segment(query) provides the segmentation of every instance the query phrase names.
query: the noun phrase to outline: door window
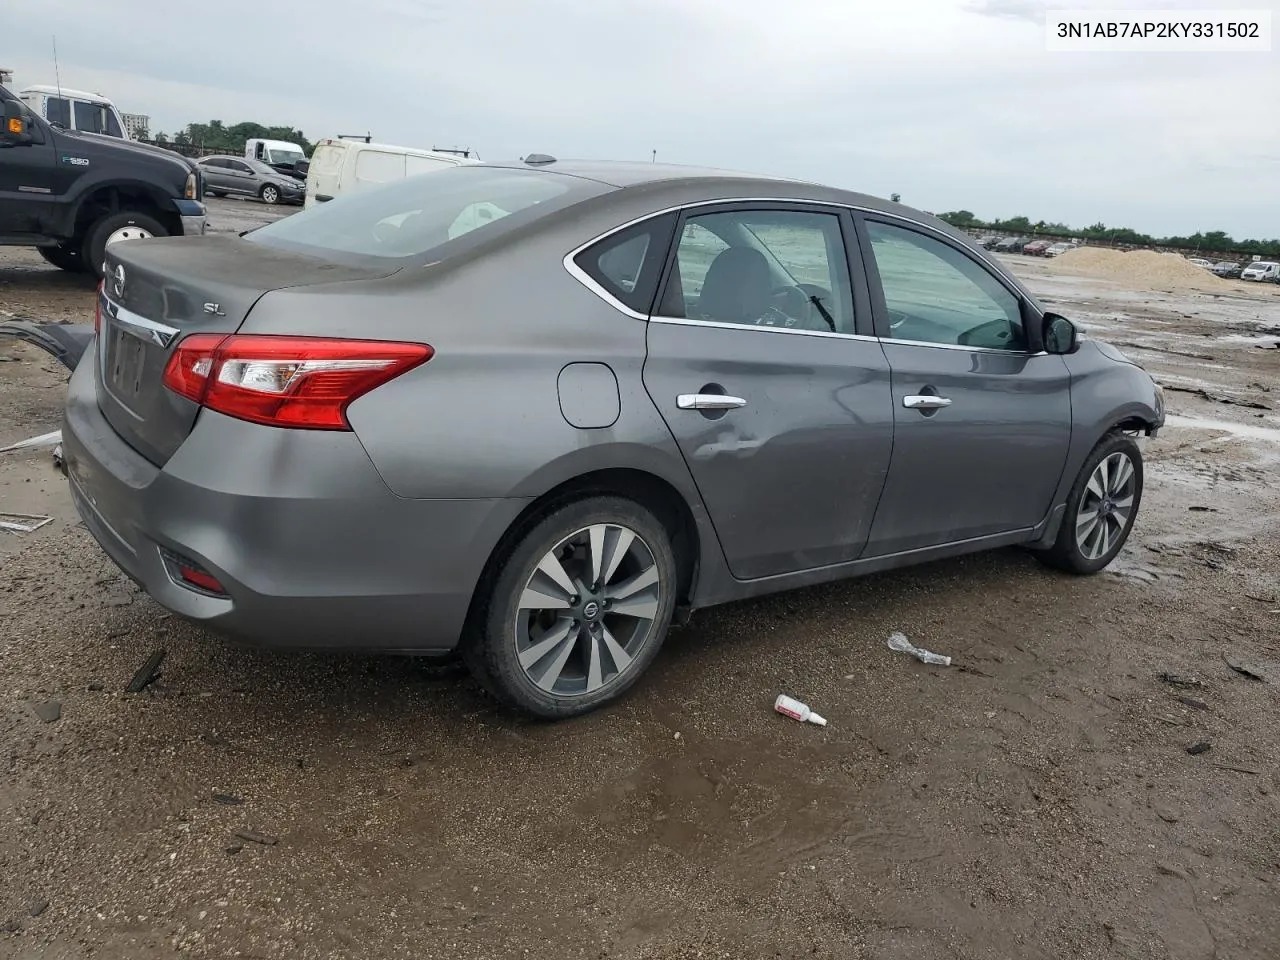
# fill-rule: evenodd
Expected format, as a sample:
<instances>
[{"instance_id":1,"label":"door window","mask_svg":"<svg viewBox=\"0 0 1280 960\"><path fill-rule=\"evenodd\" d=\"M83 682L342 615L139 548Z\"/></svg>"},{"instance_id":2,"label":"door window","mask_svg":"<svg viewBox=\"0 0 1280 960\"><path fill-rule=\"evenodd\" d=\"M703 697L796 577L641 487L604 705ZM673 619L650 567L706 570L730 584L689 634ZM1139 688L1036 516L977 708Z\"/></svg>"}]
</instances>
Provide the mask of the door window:
<instances>
[{"instance_id":1,"label":"door window","mask_svg":"<svg viewBox=\"0 0 1280 960\"><path fill-rule=\"evenodd\" d=\"M945 345L1014 350L1026 349L1019 299L984 267L948 244L906 228L868 221L867 228L883 291L889 320L888 338Z\"/></svg>"},{"instance_id":2,"label":"door window","mask_svg":"<svg viewBox=\"0 0 1280 960\"><path fill-rule=\"evenodd\" d=\"M210 168L218 168L225 169L228 165L228 161L220 158L212 158L200 161L201 165Z\"/></svg>"},{"instance_id":3,"label":"door window","mask_svg":"<svg viewBox=\"0 0 1280 960\"><path fill-rule=\"evenodd\" d=\"M248 165L241 161L235 160L228 160L226 163L229 169L236 173L248 175L252 173L251 169Z\"/></svg>"},{"instance_id":4,"label":"door window","mask_svg":"<svg viewBox=\"0 0 1280 960\"><path fill-rule=\"evenodd\" d=\"M65 128L71 128L71 112L70 103L66 98L48 97L45 106L46 118L50 124L58 124Z\"/></svg>"},{"instance_id":5,"label":"door window","mask_svg":"<svg viewBox=\"0 0 1280 960\"><path fill-rule=\"evenodd\" d=\"M659 313L664 316L725 323L825 332L854 333L854 324L850 281L839 215L790 210L745 210L686 217L677 248L676 267L671 273Z\"/></svg>"},{"instance_id":6,"label":"door window","mask_svg":"<svg viewBox=\"0 0 1280 960\"><path fill-rule=\"evenodd\" d=\"M101 134L106 132L106 108L101 105L78 100L73 102L74 108L75 126L77 130Z\"/></svg>"}]
</instances>

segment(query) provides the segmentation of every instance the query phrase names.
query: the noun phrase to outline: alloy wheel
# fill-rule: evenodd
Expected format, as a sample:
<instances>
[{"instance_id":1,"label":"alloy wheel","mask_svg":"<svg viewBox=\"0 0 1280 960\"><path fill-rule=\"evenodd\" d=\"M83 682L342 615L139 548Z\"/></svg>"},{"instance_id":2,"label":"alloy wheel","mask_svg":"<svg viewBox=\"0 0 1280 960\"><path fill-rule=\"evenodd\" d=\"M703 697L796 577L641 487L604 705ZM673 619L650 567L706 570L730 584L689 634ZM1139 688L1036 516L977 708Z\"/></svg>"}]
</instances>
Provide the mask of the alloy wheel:
<instances>
[{"instance_id":1,"label":"alloy wheel","mask_svg":"<svg viewBox=\"0 0 1280 960\"><path fill-rule=\"evenodd\" d=\"M1082 556L1089 560L1096 560L1106 555L1124 534L1132 520L1136 489L1136 472L1130 456L1124 452L1115 452L1102 459L1092 472L1081 497L1076 517L1076 544Z\"/></svg>"},{"instance_id":2,"label":"alloy wheel","mask_svg":"<svg viewBox=\"0 0 1280 960\"><path fill-rule=\"evenodd\" d=\"M112 232L107 238L105 242L107 246L119 241L135 239L145 239L152 238L153 234L144 228L134 225L126 225Z\"/></svg>"},{"instance_id":3,"label":"alloy wheel","mask_svg":"<svg viewBox=\"0 0 1280 960\"><path fill-rule=\"evenodd\" d=\"M663 584L652 550L635 531L615 523L598 523L581 529L565 538L543 556L524 585L517 609L515 640L519 665L532 685L558 696L577 696L595 693L623 676L655 632L654 626L661 607Z\"/></svg>"}]
</instances>

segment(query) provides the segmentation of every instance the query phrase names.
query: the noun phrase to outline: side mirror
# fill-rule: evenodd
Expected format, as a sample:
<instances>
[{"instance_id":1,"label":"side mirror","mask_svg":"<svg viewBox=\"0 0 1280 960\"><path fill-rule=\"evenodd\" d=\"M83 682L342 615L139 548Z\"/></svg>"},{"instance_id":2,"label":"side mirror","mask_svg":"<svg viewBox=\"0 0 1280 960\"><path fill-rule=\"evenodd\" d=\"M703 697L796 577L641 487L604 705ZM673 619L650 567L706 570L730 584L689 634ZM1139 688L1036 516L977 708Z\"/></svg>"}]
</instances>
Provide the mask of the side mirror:
<instances>
[{"instance_id":1,"label":"side mirror","mask_svg":"<svg viewBox=\"0 0 1280 960\"><path fill-rule=\"evenodd\" d=\"M1043 319L1043 332L1042 337L1045 351L1051 354L1063 355L1075 352L1079 343L1079 336L1077 328L1070 320L1057 314L1047 313Z\"/></svg>"},{"instance_id":2,"label":"side mirror","mask_svg":"<svg viewBox=\"0 0 1280 960\"><path fill-rule=\"evenodd\" d=\"M6 100L4 104L4 125L0 133L0 140L11 145L18 145L31 143L33 139L27 118L20 103L16 101Z\"/></svg>"},{"instance_id":3,"label":"side mirror","mask_svg":"<svg viewBox=\"0 0 1280 960\"><path fill-rule=\"evenodd\" d=\"M294 162L294 168L295 172L304 178L305 178L309 171L309 161L305 159Z\"/></svg>"}]
</instances>

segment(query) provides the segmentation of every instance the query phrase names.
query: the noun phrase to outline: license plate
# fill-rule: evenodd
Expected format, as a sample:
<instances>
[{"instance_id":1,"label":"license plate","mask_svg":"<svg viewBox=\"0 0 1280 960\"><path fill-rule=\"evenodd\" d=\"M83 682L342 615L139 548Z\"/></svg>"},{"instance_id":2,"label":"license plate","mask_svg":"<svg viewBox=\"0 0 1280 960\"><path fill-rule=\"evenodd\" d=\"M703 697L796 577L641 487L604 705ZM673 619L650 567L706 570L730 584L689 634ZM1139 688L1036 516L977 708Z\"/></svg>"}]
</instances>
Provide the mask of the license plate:
<instances>
[{"instance_id":1,"label":"license plate","mask_svg":"<svg viewBox=\"0 0 1280 960\"><path fill-rule=\"evenodd\" d=\"M114 339L110 369L110 376L113 387L125 398L136 397L140 389L146 350L146 344L137 338L123 331L117 330L114 335Z\"/></svg>"}]
</instances>

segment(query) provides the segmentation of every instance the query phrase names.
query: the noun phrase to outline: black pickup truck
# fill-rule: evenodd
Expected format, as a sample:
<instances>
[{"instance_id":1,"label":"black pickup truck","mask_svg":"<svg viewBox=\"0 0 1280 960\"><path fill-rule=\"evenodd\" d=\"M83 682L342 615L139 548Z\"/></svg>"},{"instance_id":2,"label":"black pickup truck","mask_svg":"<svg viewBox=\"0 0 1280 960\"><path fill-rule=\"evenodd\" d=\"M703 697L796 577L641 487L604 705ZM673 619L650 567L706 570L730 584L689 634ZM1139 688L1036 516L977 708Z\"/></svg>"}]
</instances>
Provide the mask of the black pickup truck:
<instances>
[{"instance_id":1,"label":"black pickup truck","mask_svg":"<svg viewBox=\"0 0 1280 960\"><path fill-rule=\"evenodd\" d=\"M0 245L35 246L48 262L64 270L101 274L106 244L119 240L163 236L204 234L206 223L202 179L195 163L173 152L132 141L53 127L37 116L12 93L0 85L3 125L0 129Z\"/></svg>"}]
</instances>

